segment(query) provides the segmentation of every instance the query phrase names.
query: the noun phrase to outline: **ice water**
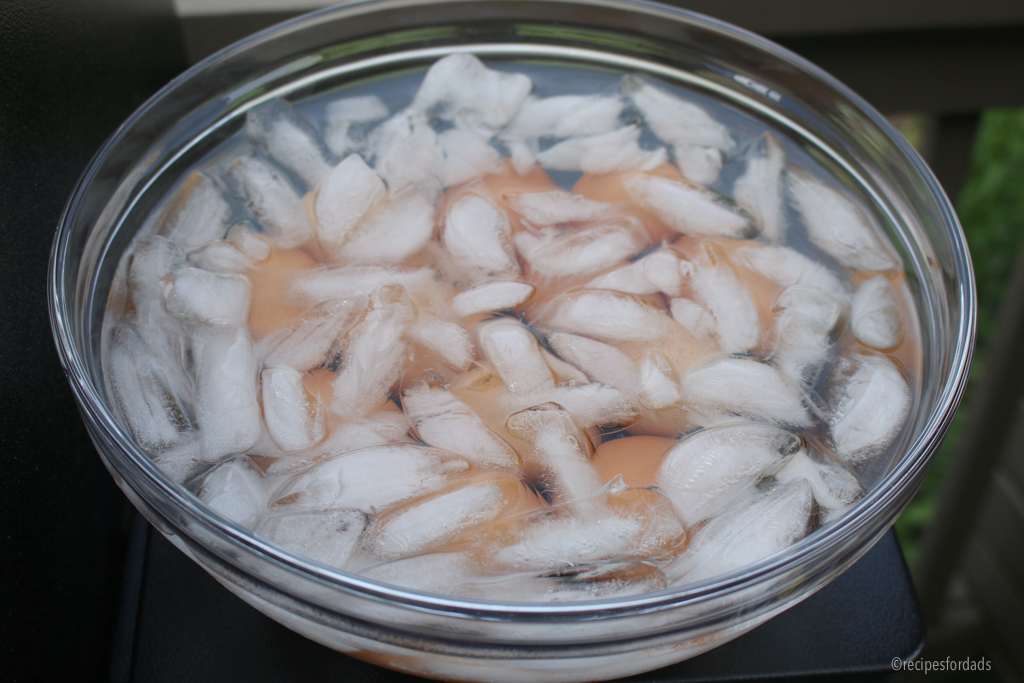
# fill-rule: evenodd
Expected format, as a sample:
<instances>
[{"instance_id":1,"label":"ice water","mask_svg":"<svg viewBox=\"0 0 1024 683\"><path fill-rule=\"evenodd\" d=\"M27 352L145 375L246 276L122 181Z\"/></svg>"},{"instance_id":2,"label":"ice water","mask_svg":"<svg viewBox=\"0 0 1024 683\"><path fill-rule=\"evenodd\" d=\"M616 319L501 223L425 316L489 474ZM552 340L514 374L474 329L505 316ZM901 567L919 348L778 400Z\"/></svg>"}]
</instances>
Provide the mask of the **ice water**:
<instances>
[{"instance_id":1,"label":"ice water","mask_svg":"<svg viewBox=\"0 0 1024 683\"><path fill-rule=\"evenodd\" d=\"M172 183L121 260L104 326L104 365L109 393L133 439L169 474L221 516L324 564L409 588L475 598L527 601L585 600L630 595L703 580L769 557L846 514L889 468L916 400L920 358L918 323L899 254L880 228L884 220L850 178L795 135L708 95L646 75L546 64L484 63L470 54L454 54L421 69L288 100L273 97L254 105L234 131Z\"/></svg>"}]
</instances>

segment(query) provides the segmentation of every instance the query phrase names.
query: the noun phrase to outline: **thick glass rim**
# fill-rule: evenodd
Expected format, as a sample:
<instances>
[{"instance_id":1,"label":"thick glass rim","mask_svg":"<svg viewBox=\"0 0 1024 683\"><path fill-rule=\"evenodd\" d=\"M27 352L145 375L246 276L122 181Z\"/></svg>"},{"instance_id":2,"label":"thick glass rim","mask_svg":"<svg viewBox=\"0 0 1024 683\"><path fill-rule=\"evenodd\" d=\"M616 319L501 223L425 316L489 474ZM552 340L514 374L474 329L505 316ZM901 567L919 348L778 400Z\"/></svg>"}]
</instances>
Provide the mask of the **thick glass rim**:
<instances>
[{"instance_id":1,"label":"thick glass rim","mask_svg":"<svg viewBox=\"0 0 1024 683\"><path fill-rule=\"evenodd\" d=\"M976 296L972 267L964 235L945 193L919 155L886 120L865 101L827 73L801 57L760 36L697 13L642 0L507 0L503 3L479 3L474 0L365 0L316 11L287 21L250 36L202 60L166 85L126 120L95 155L77 185L61 217L53 245L48 276L48 299L52 328L61 361L81 408L105 437L119 448L124 461L113 463L123 476L148 488L207 531L260 556L283 569L343 591L352 591L414 609L502 620L546 620L627 616L722 598L780 577L825 557L831 548L875 525L877 539L896 516L879 525L875 509L892 505L906 487L922 477L963 393L970 367L976 314ZM311 561L207 510L197 499L166 477L118 424L92 377L75 337L84 333L66 295L76 285L67 279L69 240L77 211L95 179L99 167L143 115L192 78L227 59L257 47L263 41L296 32L329 20L418 6L469 4L536 4L611 8L658 17L682 25L695 25L768 54L823 84L845 99L880 129L926 186L951 239L957 282L953 303L960 312L949 354L948 376L928 421L891 470L855 507L821 534L813 534L775 555L729 573L700 582L631 597L573 603L519 603L456 598L396 587L367 579Z\"/></svg>"}]
</instances>

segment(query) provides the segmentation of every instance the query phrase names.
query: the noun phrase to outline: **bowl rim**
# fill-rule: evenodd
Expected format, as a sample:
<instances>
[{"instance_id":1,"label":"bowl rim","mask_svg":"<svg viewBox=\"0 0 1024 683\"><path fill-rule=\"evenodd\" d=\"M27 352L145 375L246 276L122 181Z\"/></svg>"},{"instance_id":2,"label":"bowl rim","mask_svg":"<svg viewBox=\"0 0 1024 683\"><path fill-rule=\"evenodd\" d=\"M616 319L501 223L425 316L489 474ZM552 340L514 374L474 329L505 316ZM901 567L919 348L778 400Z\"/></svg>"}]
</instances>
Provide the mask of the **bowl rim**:
<instances>
[{"instance_id":1,"label":"bowl rim","mask_svg":"<svg viewBox=\"0 0 1024 683\"><path fill-rule=\"evenodd\" d=\"M854 508L830 526L826 535L811 534L779 553L733 571L692 584L622 598L566 603L509 602L458 598L397 587L314 562L204 508L195 497L166 477L116 422L101 391L93 384L73 331L76 315L64 294L70 290L65 265L70 257L69 241L75 217L103 162L145 113L202 72L269 39L343 17L417 6L469 4L480 0L363 0L306 13L251 35L203 59L173 79L138 108L104 143L82 174L61 215L51 251L48 273L48 305L59 358L81 408L105 438L120 447L127 459L163 497L205 529L271 561L279 567L326 585L414 608L494 618L611 617L670 608L732 594L793 572L808 562L826 555L831 547L868 529L874 517L868 511L892 506L894 498L923 475L948 426L966 385L973 351L977 301L973 273L965 237L950 202L933 174L912 146L866 101L820 68L768 39L702 14L645 0L528 0L537 4L600 7L641 13L683 24L694 24L769 54L823 83L853 104L883 132L923 181L950 235L958 286L951 297L961 313L950 350L949 376L936 398L936 405L918 437L907 444L904 454ZM894 512L862 552L866 551L896 518ZM516 4L499 0L488 4Z\"/></svg>"}]
</instances>

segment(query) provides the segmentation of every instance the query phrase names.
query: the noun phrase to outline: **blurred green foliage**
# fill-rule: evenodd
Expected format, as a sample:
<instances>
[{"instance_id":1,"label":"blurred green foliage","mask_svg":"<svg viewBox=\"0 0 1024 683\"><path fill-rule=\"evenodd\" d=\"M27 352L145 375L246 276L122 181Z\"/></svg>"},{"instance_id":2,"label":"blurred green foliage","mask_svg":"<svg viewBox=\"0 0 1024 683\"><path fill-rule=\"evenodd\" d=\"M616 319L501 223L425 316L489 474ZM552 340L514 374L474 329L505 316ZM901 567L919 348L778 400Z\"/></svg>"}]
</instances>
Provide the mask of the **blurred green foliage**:
<instances>
[{"instance_id":1,"label":"blurred green foliage","mask_svg":"<svg viewBox=\"0 0 1024 683\"><path fill-rule=\"evenodd\" d=\"M921 537L933 514L948 461L955 446L970 402L973 388L980 378L986 351L994 333L1000 304L1024 235L1024 109L996 109L985 112L981 121L965 186L954 204L967 238L974 266L978 292L978 335L970 381L964 399L947 436L920 491L898 520L896 526L907 561L912 564L916 560Z\"/></svg>"}]
</instances>

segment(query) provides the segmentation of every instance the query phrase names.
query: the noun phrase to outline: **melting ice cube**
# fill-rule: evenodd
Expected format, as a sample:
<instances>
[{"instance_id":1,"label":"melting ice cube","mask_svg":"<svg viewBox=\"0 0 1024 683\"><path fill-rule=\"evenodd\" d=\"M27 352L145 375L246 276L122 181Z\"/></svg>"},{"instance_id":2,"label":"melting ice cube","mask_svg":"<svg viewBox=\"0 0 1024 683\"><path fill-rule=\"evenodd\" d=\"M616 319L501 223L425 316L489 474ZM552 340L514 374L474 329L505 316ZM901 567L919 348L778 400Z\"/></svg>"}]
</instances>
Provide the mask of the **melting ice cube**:
<instances>
[{"instance_id":1,"label":"melting ice cube","mask_svg":"<svg viewBox=\"0 0 1024 683\"><path fill-rule=\"evenodd\" d=\"M772 242L778 242L784 239L786 228L784 209L784 184L782 175L786 165L785 153L777 139L767 132L762 138L759 144L754 146L746 158L747 166L745 172L734 184L734 195L738 203L745 207L757 222L762 235Z\"/></svg>"},{"instance_id":2,"label":"melting ice cube","mask_svg":"<svg viewBox=\"0 0 1024 683\"><path fill-rule=\"evenodd\" d=\"M784 370L808 386L814 386L823 370L834 354L834 344L848 315L849 307L846 300L828 291L813 286L795 285L783 291L779 296L773 308L776 314L774 325L775 347L773 359Z\"/></svg>"},{"instance_id":3,"label":"melting ice cube","mask_svg":"<svg viewBox=\"0 0 1024 683\"><path fill-rule=\"evenodd\" d=\"M807 407L805 396L798 383L784 373L773 363L755 357L729 356L709 360L690 370L682 382L684 397L694 408L709 415L739 415L794 426L806 427L812 423L812 416Z\"/></svg>"},{"instance_id":4,"label":"melting ice cube","mask_svg":"<svg viewBox=\"0 0 1024 683\"><path fill-rule=\"evenodd\" d=\"M534 294L535 287L525 282L496 280L482 283L462 292L454 297L452 304L452 309L457 315L465 317L480 313L511 309L524 303Z\"/></svg>"},{"instance_id":5,"label":"melting ice cube","mask_svg":"<svg viewBox=\"0 0 1024 683\"><path fill-rule=\"evenodd\" d=\"M301 372L285 367L270 367L263 370L260 375L264 421L270 438L283 450L287 452L311 448L326 436L325 410L319 400L309 394L303 386Z\"/></svg>"},{"instance_id":6,"label":"melting ice cube","mask_svg":"<svg viewBox=\"0 0 1024 683\"><path fill-rule=\"evenodd\" d=\"M670 297L680 297L684 281L693 273L694 265L672 248L661 247L627 265L622 266L595 278L586 285L588 288L613 290L625 293L647 295L661 292Z\"/></svg>"},{"instance_id":7,"label":"melting ice cube","mask_svg":"<svg viewBox=\"0 0 1024 683\"><path fill-rule=\"evenodd\" d=\"M624 171L644 171L656 168L667 161L667 154L664 147L653 150L644 150L638 143L641 131L638 126L632 125L597 135L572 137L535 155L537 163L545 168L558 171L570 171L599 175Z\"/></svg>"},{"instance_id":8,"label":"melting ice cube","mask_svg":"<svg viewBox=\"0 0 1024 683\"><path fill-rule=\"evenodd\" d=\"M225 195L224 188L220 181L204 173L194 171L182 182L161 214L161 223L159 234L170 239L186 252L193 251L212 241L222 239L228 231L232 208Z\"/></svg>"},{"instance_id":9,"label":"melting ice cube","mask_svg":"<svg viewBox=\"0 0 1024 683\"><path fill-rule=\"evenodd\" d=\"M231 459L214 467L204 476L197 495L208 507L225 517L247 528L254 528L267 510L269 488L267 480L255 467L249 458L244 456Z\"/></svg>"},{"instance_id":10,"label":"melting ice cube","mask_svg":"<svg viewBox=\"0 0 1024 683\"><path fill-rule=\"evenodd\" d=\"M342 247L352 232L386 196L386 189L382 180L366 164L357 153L347 157L327 174L317 192L314 207L317 223L317 233L320 244L332 260L337 260L342 254Z\"/></svg>"},{"instance_id":11,"label":"melting ice cube","mask_svg":"<svg viewBox=\"0 0 1024 683\"><path fill-rule=\"evenodd\" d=\"M506 199L513 210L535 226L549 226L569 222L578 222L598 220L608 213L611 204L588 199L580 195L559 190L528 193L507 193Z\"/></svg>"},{"instance_id":12,"label":"melting ice cube","mask_svg":"<svg viewBox=\"0 0 1024 683\"><path fill-rule=\"evenodd\" d=\"M823 525L838 518L865 494L865 488L853 471L838 460L826 454L811 449L797 454L791 459L785 462L779 471L774 474L774 478L780 483L785 484L795 480L804 479L809 483L818 507L818 522Z\"/></svg>"},{"instance_id":13,"label":"melting ice cube","mask_svg":"<svg viewBox=\"0 0 1024 683\"><path fill-rule=\"evenodd\" d=\"M481 195L468 193L458 198L449 206L441 238L442 245L452 257L454 266L464 278L474 281L489 277L515 278L519 276L519 267L516 261L511 241L512 231L507 214L492 201Z\"/></svg>"},{"instance_id":14,"label":"melting ice cube","mask_svg":"<svg viewBox=\"0 0 1024 683\"><path fill-rule=\"evenodd\" d=\"M541 353L539 342L530 330L514 319L503 318L483 323L477 327L481 347L488 360L492 363L508 389L515 394L528 395L554 388L554 378Z\"/></svg>"},{"instance_id":15,"label":"melting ice cube","mask_svg":"<svg viewBox=\"0 0 1024 683\"><path fill-rule=\"evenodd\" d=\"M855 355L832 373L837 379L830 403L834 406L830 419L836 454L851 467L863 467L884 451L896 438L909 412L912 398L906 378L893 362L881 355Z\"/></svg>"},{"instance_id":16,"label":"melting ice cube","mask_svg":"<svg viewBox=\"0 0 1024 683\"><path fill-rule=\"evenodd\" d=\"M352 263L381 264L399 264L422 250L430 240L434 227L439 188L432 180L406 186L399 192L391 194L376 210L351 231L336 252L338 258Z\"/></svg>"},{"instance_id":17,"label":"melting ice cube","mask_svg":"<svg viewBox=\"0 0 1024 683\"><path fill-rule=\"evenodd\" d=\"M713 118L700 106L677 97L648 83L636 76L630 75L623 78L622 91L630 97L642 114L646 123L659 138L670 144L685 144L716 148L726 153L732 152L736 145L727 127Z\"/></svg>"},{"instance_id":18,"label":"melting ice cube","mask_svg":"<svg viewBox=\"0 0 1024 683\"><path fill-rule=\"evenodd\" d=\"M187 321L219 325L243 325L247 321L251 297L250 283L245 276L237 274L219 274L198 268L186 267L177 270L164 278L164 304L167 312L176 317Z\"/></svg>"},{"instance_id":19,"label":"melting ice cube","mask_svg":"<svg viewBox=\"0 0 1024 683\"><path fill-rule=\"evenodd\" d=\"M318 367L333 360L340 353L343 334L365 308L368 300L363 295L344 299L333 299L320 303L304 315L302 320L294 330L289 330L283 335L272 335L262 340L264 346L269 348L265 355L264 364L268 367L289 367L304 372Z\"/></svg>"},{"instance_id":20,"label":"melting ice cube","mask_svg":"<svg viewBox=\"0 0 1024 683\"><path fill-rule=\"evenodd\" d=\"M331 512L280 514L268 516L258 530L261 535L315 561L337 568L345 568L368 524L368 516L359 510L338 510Z\"/></svg>"},{"instance_id":21,"label":"melting ice cube","mask_svg":"<svg viewBox=\"0 0 1024 683\"><path fill-rule=\"evenodd\" d=\"M272 159L301 178L310 188L314 188L330 169L327 151L319 135L312 125L286 102L280 99L272 99L253 108L247 113L247 132L250 139Z\"/></svg>"},{"instance_id":22,"label":"melting ice cube","mask_svg":"<svg viewBox=\"0 0 1024 683\"><path fill-rule=\"evenodd\" d=\"M638 174L626 180L625 185L630 197L641 206L650 210L669 228L683 234L738 239L752 238L756 233L756 227L751 217L730 199L713 191L684 180L679 180L644 174Z\"/></svg>"},{"instance_id":23,"label":"melting ice cube","mask_svg":"<svg viewBox=\"0 0 1024 683\"><path fill-rule=\"evenodd\" d=\"M656 339L667 333L671 320L662 310L648 301L635 296L612 291L583 289L570 292L557 298L543 316L545 324L558 330L589 336L602 341L611 342L647 341Z\"/></svg>"},{"instance_id":24,"label":"melting ice cube","mask_svg":"<svg viewBox=\"0 0 1024 683\"><path fill-rule=\"evenodd\" d=\"M827 267L788 247L761 245L748 245L734 252L733 257L739 264L750 269L783 287L789 287L797 284L815 286L845 297L848 288L839 275Z\"/></svg>"},{"instance_id":25,"label":"melting ice cube","mask_svg":"<svg viewBox=\"0 0 1024 683\"><path fill-rule=\"evenodd\" d=\"M509 141L534 138L582 136L605 133L619 126L619 117L624 105L622 98L612 96L590 95L565 95L545 98L529 97L524 101L516 116L500 134L501 139Z\"/></svg>"},{"instance_id":26,"label":"melting ice cube","mask_svg":"<svg viewBox=\"0 0 1024 683\"><path fill-rule=\"evenodd\" d=\"M861 282L853 298L851 319L853 333L858 340L867 345L877 349L888 349L896 346L902 340L903 332L902 314L894 292L888 280L880 275Z\"/></svg>"},{"instance_id":27,"label":"melting ice cube","mask_svg":"<svg viewBox=\"0 0 1024 683\"><path fill-rule=\"evenodd\" d=\"M227 179L237 184L266 233L282 248L287 249L297 247L312 238L314 232L303 203L287 180L268 162L257 156L244 156L235 161L227 171Z\"/></svg>"},{"instance_id":28,"label":"melting ice cube","mask_svg":"<svg viewBox=\"0 0 1024 683\"><path fill-rule=\"evenodd\" d=\"M541 277L548 278L585 275L616 265L645 250L650 244L650 237L638 219L626 216L605 223L562 234L553 229L548 229L538 233L523 231L517 233L514 239L519 252L529 264L531 269Z\"/></svg>"}]
</instances>

